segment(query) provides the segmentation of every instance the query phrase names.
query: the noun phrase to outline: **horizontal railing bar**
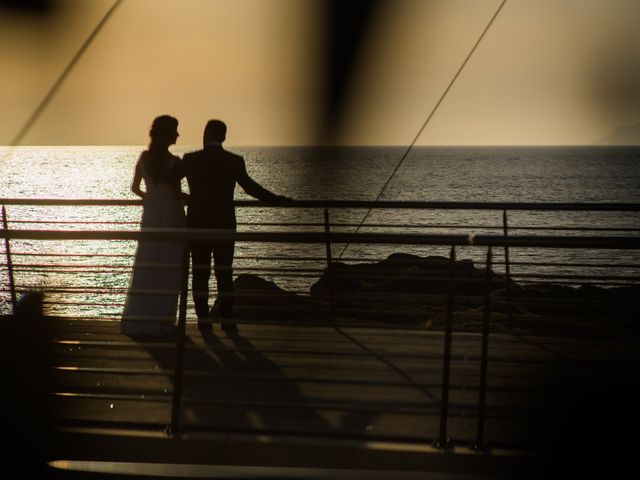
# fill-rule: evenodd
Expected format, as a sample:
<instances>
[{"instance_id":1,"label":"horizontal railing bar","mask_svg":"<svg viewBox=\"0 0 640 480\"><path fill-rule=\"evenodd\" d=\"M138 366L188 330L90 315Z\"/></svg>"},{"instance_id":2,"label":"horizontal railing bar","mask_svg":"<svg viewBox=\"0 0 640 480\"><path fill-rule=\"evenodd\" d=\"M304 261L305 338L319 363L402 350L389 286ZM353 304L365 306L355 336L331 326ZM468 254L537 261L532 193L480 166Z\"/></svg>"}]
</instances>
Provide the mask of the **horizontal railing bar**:
<instances>
[{"instance_id":1,"label":"horizontal railing bar","mask_svg":"<svg viewBox=\"0 0 640 480\"><path fill-rule=\"evenodd\" d=\"M352 228L406 228L415 229L419 228L444 229L460 229L471 230L475 229L498 230L503 230L505 226L491 225L483 225L461 224L454 225L432 224L375 224L365 223L361 225L353 223L354 224L339 223L331 222L331 228L343 228L347 227ZM634 227L619 227L615 226L609 227L562 226L523 226L519 227L510 225L509 230L556 231L590 231L607 232L611 231L640 232L640 228ZM256 226L269 225L277 226L281 224L252 223ZM290 226L296 226L295 223ZM313 224L313 226L322 226Z\"/></svg>"},{"instance_id":2,"label":"horizontal railing bar","mask_svg":"<svg viewBox=\"0 0 640 480\"><path fill-rule=\"evenodd\" d=\"M511 276L522 283L533 284L540 283L534 279L555 279L557 283L575 284L577 280L592 280L591 284L602 283L606 280L615 280L619 283L608 283L604 285L631 285L640 280L638 276L610 275L586 275L552 274L520 274ZM48 284L45 290L50 293L79 293L113 295L128 292L127 286L95 286L73 285L66 284L62 285ZM365 278L369 280L388 280L389 276L381 275L369 275L365 277L355 274L338 274L335 278L347 279L352 278ZM422 276L416 275L404 275L398 280L431 281L441 281L443 277L426 275ZM466 277L462 275L455 278L456 283L468 285L480 284L485 281L481 278ZM319 278L313 274L295 273L288 274L284 273L274 273L272 277L283 278ZM43 289L43 285L22 285L16 290L21 293L27 293L33 291L39 291ZM52 271L32 271L36 273L55 273L61 275L67 273L94 273L92 272L58 272ZM286 292L308 295L308 291L295 288ZM334 291L331 295L339 295L340 291ZM349 295L356 292L348 291ZM0 291L9 291L0 288Z\"/></svg>"},{"instance_id":3,"label":"horizontal railing bar","mask_svg":"<svg viewBox=\"0 0 640 480\"><path fill-rule=\"evenodd\" d=\"M503 296L499 296L491 294L492 302L511 303L515 303L528 300L534 300L542 305L547 303L552 304L565 303L568 305L598 304L617 305L635 305L639 303L638 301L632 301L616 299L603 299L599 298L589 299L559 299L530 297L525 295L514 297L510 300ZM383 294L375 292L368 293L360 292L345 292L332 294L338 298L345 297L351 299L367 299L392 300L419 301L423 300L434 301L441 301L446 299L447 293L438 294L436 293L415 294L405 293L387 293ZM484 298L484 292L476 295L470 294L454 294L453 299L464 301L474 300L478 301Z\"/></svg>"},{"instance_id":4,"label":"horizontal railing bar","mask_svg":"<svg viewBox=\"0 0 640 480\"><path fill-rule=\"evenodd\" d=\"M417 229L421 228L438 229L460 229L471 230L476 229L501 230L505 227L501 225L447 224L431 224L427 223L415 224L373 223L342 223L333 221L331 225L334 228L378 228L401 229ZM623 232L640 232L640 228L636 227L614 226L604 227L578 226L516 226L510 225L509 230L556 231L583 231L612 232L618 231ZM8 224L19 224L84 225L139 225L140 221L78 221L56 220L9 220ZM237 226L266 227L309 227L324 228L324 223L278 222L238 222Z\"/></svg>"},{"instance_id":5,"label":"horizontal railing bar","mask_svg":"<svg viewBox=\"0 0 640 480\"><path fill-rule=\"evenodd\" d=\"M47 285L46 289L47 293L85 293L95 295L111 295L125 293L129 290L125 287L97 287L75 286L68 286L60 287ZM30 293L45 290L45 288L41 285L25 285L15 289L19 293Z\"/></svg>"},{"instance_id":6,"label":"horizontal railing bar","mask_svg":"<svg viewBox=\"0 0 640 480\"><path fill-rule=\"evenodd\" d=\"M76 253L67 253L57 252L47 253L25 252L13 252L12 250L11 255L12 257L17 256L23 256L46 257L69 257L73 258L77 257L81 258L85 257L116 258L132 258L136 255L132 254L108 254L92 253L88 254Z\"/></svg>"},{"instance_id":7,"label":"horizontal railing bar","mask_svg":"<svg viewBox=\"0 0 640 480\"><path fill-rule=\"evenodd\" d=\"M640 269L640 264L630 264L594 263L585 263L563 262L554 263L544 262L530 262L510 261L509 265L528 266L551 267L583 267L606 268L611 268ZM497 261L492 263L495 265L503 265L506 263Z\"/></svg>"},{"instance_id":8,"label":"horizontal railing bar","mask_svg":"<svg viewBox=\"0 0 640 480\"><path fill-rule=\"evenodd\" d=\"M607 203L588 202L580 203L554 202L460 202L438 201L390 201L342 200L296 200L292 202L277 205L255 200L236 200L235 205L239 207L297 208L321 208L366 209L373 208L396 209L454 209L477 210L548 210L589 211L640 211L640 203L621 203L617 202ZM142 199L45 199L23 198L1 198L0 204L9 205L75 206L142 206Z\"/></svg>"},{"instance_id":9,"label":"horizontal railing bar","mask_svg":"<svg viewBox=\"0 0 640 480\"><path fill-rule=\"evenodd\" d=\"M534 298L532 301L520 301L514 302L496 301L494 306L503 306L514 305L518 307L539 307L544 306L569 308L594 306L595 307L634 307L635 310L628 309L615 312L617 321L627 318L633 318L637 313L638 305L630 305L623 302L591 302L587 301L581 302L539 302ZM403 312L395 310L361 309L338 307L333 312L346 319L350 318L350 315L374 315L367 321L375 323L377 317L392 315L395 319L402 318L411 321L418 319L426 319L426 316L418 312ZM594 324L599 322L603 325L611 324L610 318L604 319L600 313L583 313L578 317L567 312L548 312L543 315L547 318L573 319L587 321ZM300 325L300 320L267 320L252 318L237 318L233 321L239 325L259 324L270 325L289 325L293 324ZM316 318L303 321L305 326L317 326L334 327L335 323L329 319L323 320ZM417 323L402 325L389 321L390 328L404 328L419 327ZM256 307L252 309L272 313L287 309L281 308ZM524 318L528 315L535 315L535 312L513 314L515 319ZM296 311L313 313L318 310L308 308L300 308ZM155 321L157 319L138 320L131 319L138 322ZM466 319L465 326L471 325L471 319ZM114 314L114 321L117 321L118 315ZM480 324L482 319L477 319L476 324ZM376 328L373 324L370 328Z\"/></svg>"},{"instance_id":10,"label":"horizontal railing bar","mask_svg":"<svg viewBox=\"0 0 640 480\"><path fill-rule=\"evenodd\" d=\"M70 269L76 273L104 273L111 270L131 270L131 265L88 264L42 264L20 263L13 263L14 270L27 271L39 271L43 270L57 272L58 269L65 270L68 274ZM285 267L267 267L249 266L245 267L239 266L232 269L237 272L252 272L297 273L322 273L325 268L307 268ZM149 263L145 264L136 264L136 268L149 269L157 269L182 268L182 264L166 264L162 263L152 264ZM99 269L99 271L93 270L86 269Z\"/></svg>"},{"instance_id":11,"label":"horizontal railing bar","mask_svg":"<svg viewBox=\"0 0 640 480\"><path fill-rule=\"evenodd\" d=\"M189 229L149 229L140 231L106 230L0 230L0 238L42 240L120 240L223 241L277 243L324 244L326 243L383 244L458 246L495 246L561 248L628 249L640 249L640 238L628 237L544 236L459 235L433 234L345 233L335 232L233 232L226 230Z\"/></svg>"},{"instance_id":12,"label":"horizontal railing bar","mask_svg":"<svg viewBox=\"0 0 640 480\"><path fill-rule=\"evenodd\" d=\"M640 281L640 277L636 276L615 275L588 275L566 274L540 273L521 273L515 274L511 273L511 279L528 279L532 278L543 279L555 279L578 280L613 280Z\"/></svg>"},{"instance_id":13,"label":"horizontal railing bar","mask_svg":"<svg viewBox=\"0 0 640 480\"><path fill-rule=\"evenodd\" d=\"M74 269L73 272L80 273L107 273L104 271L115 270L131 270L132 266L130 265L84 265L80 264L76 265L72 264L38 264L18 263L13 265L15 270L36 272L34 271L45 271L56 272L60 269L70 273L69 269ZM181 265L173 264L148 264L144 265L137 265L137 267L144 269L167 269L172 268L176 269L181 268Z\"/></svg>"},{"instance_id":14,"label":"horizontal railing bar","mask_svg":"<svg viewBox=\"0 0 640 480\"><path fill-rule=\"evenodd\" d=\"M524 266L551 267L587 267L601 269L619 268L624 269L640 269L640 264L586 263L581 263L561 262L557 263L543 262L527 262L511 261L510 265ZM39 264L23 263L13 263L13 267L34 268L44 268L48 267L63 268L98 268L131 269L131 264L104 264L100 265L92 264L68 264L46 263ZM307 261L326 262L325 258L319 257L302 258L298 259L290 257L251 257L237 256L234 261L251 260L272 261L276 260ZM252 270L261 271L279 271L286 267L248 267L234 267L234 271L248 271ZM297 269L294 267L287 267L287 271L300 271L309 272L324 271L325 267L314 269L310 268L304 269ZM342 261L380 262L386 259L371 259L343 258ZM415 259L394 259L394 264L402 264L415 265ZM497 261L492 263L494 266L505 265L505 262ZM58 256L55 254L33 254L35 256ZM88 254L81 257L100 257L100 255L92 255ZM75 255L69 254L64 254L60 257L72 257ZM23 256L30 256L31 254L26 254ZM132 258L133 255L127 257Z\"/></svg>"},{"instance_id":15,"label":"horizontal railing bar","mask_svg":"<svg viewBox=\"0 0 640 480\"><path fill-rule=\"evenodd\" d=\"M509 230L525 230L544 231L548 230L565 231L589 231L606 232L610 231L633 232L640 232L640 228L634 227L619 227L615 226L609 227L594 227L572 226L523 226L521 227L509 225ZM490 228L503 229L503 226L495 227L489 227L479 226L475 228Z\"/></svg>"},{"instance_id":16,"label":"horizontal railing bar","mask_svg":"<svg viewBox=\"0 0 640 480\"><path fill-rule=\"evenodd\" d=\"M43 305L69 305L84 306L88 306L95 307L93 306L108 307L123 307L125 303L119 302L121 303L114 303L84 302L62 301L45 300L43 300Z\"/></svg>"},{"instance_id":17,"label":"horizontal railing bar","mask_svg":"<svg viewBox=\"0 0 640 480\"><path fill-rule=\"evenodd\" d=\"M637 285L637 284L626 282L613 282L609 281L605 282L591 281L587 283L592 286L615 287L624 287L628 286ZM533 280L521 279L518 283L525 285L545 285L539 281ZM559 280L554 281L553 283L557 284L578 286L576 280Z\"/></svg>"},{"instance_id":18,"label":"horizontal railing bar","mask_svg":"<svg viewBox=\"0 0 640 480\"><path fill-rule=\"evenodd\" d=\"M537 321L544 318L548 321L555 319L565 321L580 322L586 325L617 328L609 319L597 314L590 315L582 314L578 316L569 312L558 312L541 314L534 312L522 312L514 315L514 319ZM376 330L383 329L417 331L425 327L413 321L406 323L376 321L375 319L370 319L365 323L350 323L351 326ZM233 322L243 326L250 325L259 325L280 326L301 325L299 320L268 320L252 318L238 319ZM334 328L336 323L329 319L323 320L315 318L303 321L305 327L317 327ZM636 319L633 311L625 311L617 313L617 320L624 321ZM481 326L481 318L474 321L468 319L459 327ZM103 346L124 347L128 345L121 342L106 342ZM547 306L569 308L576 306L572 304L555 304L549 303ZM419 315L407 313L406 315L395 315L408 319L416 319ZM517 304L519 306L540 306L537 302ZM373 310L363 310L355 312L364 314L378 312ZM531 332L538 335L544 335L544 330L535 331ZM504 306L509 305L509 302L497 302L497 305ZM79 318L72 320L81 322L91 320ZM119 322L118 318L114 317L109 322ZM537 323L537 327L544 327L544 323ZM174 348L173 343L169 343L167 348ZM344 319L351 318L345 314ZM496 326L500 322L496 320ZM607 304L606 306L617 306ZM196 322L187 322L191 324Z\"/></svg>"},{"instance_id":19,"label":"horizontal railing bar","mask_svg":"<svg viewBox=\"0 0 640 480\"><path fill-rule=\"evenodd\" d=\"M65 199L21 198L0 198L0 204L6 205L23 206L142 206L142 199L136 199Z\"/></svg>"},{"instance_id":20,"label":"horizontal railing bar","mask_svg":"<svg viewBox=\"0 0 640 480\"><path fill-rule=\"evenodd\" d=\"M23 272L37 272L42 273L46 272L65 273L105 273L110 270L110 266L89 266L86 268L100 268L100 271L78 269L81 266L71 265L65 267L76 269L71 271L67 270L59 272L55 269L50 267L57 267L66 268L63 266L52 265L32 266L22 264L17 266L25 267L19 270ZM389 280L388 274L398 273L397 269L369 269L366 273L362 272L333 272L334 278L344 279L351 278L364 278L370 280ZM302 274L313 273L322 273L325 269L304 269L269 267L260 268L258 267L234 267L234 271L238 272L257 272L264 273L273 272L274 274L283 273L298 273ZM404 280L442 280L443 276L436 276L426 271L423 275L419 273L403 274L400 279ZM136 266L145 269L158 269L179 268L179 265L163 264L156 265L140 265ZM484 282L484 278L466 278L461 276L455 280L474 282ZM125 269L129 270L132 268L120 267L119 270ZM629 277L618 277L622 279L626 279Z\"/></svg>"},{"instance_id":21,"label":"horizontal railing bar","mask_svg":"<svg viewBox=\"0 0 640 480\"><path fill-rule=\"evenodd\" d=\"M51 269L47 270L39 269L22 269L15 272L22 274L30 273L37 274L42 274L46 273L56 275L71 275L78 274L99 275L106 274L111 272L107 270L97 270L93 271L81 270L76 271L72 270L58 271ZM266 272L265 274L276 278L307 278L314 279L319 277L313 273L298 273L294 272L290 273L282 272ZM116 272L120 276L127 275L129 274L125 271Z\"/></svg>"},{"instance_id":22,"label":"horizontal railing bar","mask_svg":"<svg viewBox=\"0 0 640 480\"><path fill-rule=\"evenodd\" d=\"M47 253L17 252L11 252L12 257L17 256L51 257L61 257L80 258L89 257L112 258L133 258L135 254L105 254L93 253L89 254L75 253L57 253L59 252ZM288 256L271 256L267 257L263 256L256 256L240 254L234 257L236 261L243 260L275 260L298 261L311 261L326 262L326 257L322 256L311 257L307 256L307 257L302 256L298 257ZM379 261L382 259L376 258L349 258L343 257L343 261Z\"/></svg>"},{"instance_id":23,"label":"horizontal railing bar","mask_svg":"<svg viewBox=\"0 0 640 480\"><path fill-rule=\"evenodd\" d=\"M46 286L46 292L52 294L71 293L69 294L116 295L126 293L130 290L124 287L93 287L66 285L63 286L51 285ZM594 277L594 281L588 283L592 285L619 286L626 286L635 285L638 283L624 282L610 283L598 282L599 277ZM25 285L15 290L19 293L26 293L43 290L43 286ZM474 283L479 284L481 280L468 279L462 278L456 278L456 283L472 284ZM559 276L555 283L562 284L575 285L576 281L565 280ZM481 298L482 294L472 295L462 295L456 294L454 298ZM336 297L343 294L348 296L353 295L358 292L349 291L344 293L338 292L332 292L332 296ZM293 290L287 290L288 293L296 293L306 297L310 294L305 291ZM539 284L540 282L531 280L523 279L522 284ZM377 293L377 298L386 298L388 294ZM415 294L418 295L435 295L433 294ZM8 292L7 288L0 291ZM295 277L300 279L300 276ZM439 278L434 279L439 280ZM617 278L612 279L617 280Z\"/></svg>"},{"instance_id":24,"label":"horizontal railing bar","mask_svg":"<svg viewBox=\"0 0 640 480\"><path fill-rule=\"evenodd\" d=\"M240 254L234 257L234 261L241 261L245 260L252 261L256 260L261 261L269 260L270 261L293 261L316 262L326 262L326 256L302 256L298 257L288 256L262 256L246 255Z\"/></svg>"},{"instance_id":25,"label":"horizontal railing bar","mask_svg":"<svg viewBox=\"0 0 640 480\"><path fill-rule=\"evenodd\" d=\"M108 220L100 221L85 221L63 220L9 220L7 224L53 224L76 225L92 225L96 224L117 225L139 225L141 221L106 221Z\"/></svg>"},{"instance_id":26,"label":"horizontal railing bar","mask_svg":"<svg viewBox=\"0 0 640 480\"><path fill-rule=\"evenodd\" d=\"M128 288L124 287L109 287L111 286L95 287L78 286L68 285L46 285L46 292L49 293L72 293L81 294L85 293L95 295L93 294L108 295L115 295L128 292ZM36 291L41 291L45 290L45 287L33 285L25 285L15 290L19 293L28 293ZM308 294L308 292L293 289L295 290L286 290L290 293L297 293ZM7 289L0 289L0 291L6 292L10 291ZM187 291L191 292L191 288Z\"/></svg>"},{"instance_id":27,"label":"horizontal railing bar","mask_svg":"<svg viewBox=\"0 0 640 480\"><path fill-rule=\"evenodd\" d=\"M538 274L533 273L529 274L524 273L510 276L515 280L531 281L533 279L551 279L560 280L564 283L573 283L577 280L584 281L588 280L594 283L601 283L610 280L629 283L640 281L640 277L636 276L614 275L583 275L542 273ZM20 273L50 273L58 275L72 275L81 273L90 274L100 274L109 273L108 270L93 271L73 270L58 271L50 270L20 269ZM319 278L312 272L294 272L288 273L284 271L266 270L271 276L279 278ZM49 285L46 290L52 293L61 293L73 288L80 289L87 288L79 292L94 293L106 293L96 291L99 287L88 287L68 285L62 286ZM389 280L388 276L378 273L377 275L339 274L335 275L334 279L348 279ZM405 275L397 279L404 281L426 281L442 281L444 277L433 276ZM456 284L484 284L484 278L469 278L462 276L455 278ZM119 292L125 287L108 287L100 287L109 292ZM382 292L378 296L385 298L386 294ZM128 272L119 272L119 275L126 275ZM341 292L333 292L334 296ZM349 290L346 294L353 294Z\"/></svg>"},{"instance_id":28,"label":"horizontal railing bar","mask_svg":"<svg viewBox=\"0 0 640 480\"><path fill-rule=\"evenodd\" d=\"M611 268L640 269L640 264L587 263L565 262L554 263L542 262L510 261L510 265L527 266L552 267L578 267ZM133 258L134 254L80 254L58 253L46 253L12 252L12 257L19 256L78 258L92 257L109 258ZM249 256L239 255L234 258L236 262L247 260L272 261L311 262L326 262L326 257L302 257L280 256ZM380 262L386 260L386 258L374 257L376 258L365 257L361 258L353 257L343 257L340 262ZM406 259L398 258L393 260L396 263L414 264L416 259ZM117 268L132 268L129 263L118 265L108 265ZM505 261L494 261L492 265L505 265ZM41 264L58 267L58 264ZM78 264L77 267L84 267L84 264ZM16 265L27 265L25 264L13 264Z\"/></svg>"},{"instance_id":29,"label":"horizontal railing bar","mask_svg":"<svg viewBox=\"0 0 640 480\"><path fill-rule=\"evenodd\" d=\"M597 307L608 306L633 307L640 308L640 300L632 301L608 299L600 299L596 298L590 299L576 299L572 301L571 299L564 299L544 298L524 296L519 296L510 300L503 297L492 296L492 301L494 306L512 305L525 306L565 306L569 307L578 306L599 306Z\"/></svg>"}]
</instances>

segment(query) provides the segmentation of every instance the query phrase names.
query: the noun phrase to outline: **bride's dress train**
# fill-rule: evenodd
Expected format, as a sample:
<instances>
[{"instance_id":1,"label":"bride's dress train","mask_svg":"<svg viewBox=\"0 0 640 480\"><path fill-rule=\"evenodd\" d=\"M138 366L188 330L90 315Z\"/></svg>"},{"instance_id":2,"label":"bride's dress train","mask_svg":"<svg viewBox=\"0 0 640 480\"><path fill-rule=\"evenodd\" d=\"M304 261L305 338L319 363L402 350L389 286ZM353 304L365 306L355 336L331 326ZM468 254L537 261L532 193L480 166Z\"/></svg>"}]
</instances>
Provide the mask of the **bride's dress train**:
<instances>
[{"instance_id":1,"label":"bride's dress train","mask_svg":"<svg viewBox=\"0 0 640 480\"><path fill-rule=\"evenodd\" d=\"M137 247L134 264L121 322L121 331L128 335L160 335L173 332L175 328L176 315L182 275L184 252L183 242L177 241L140 240ZM183 207L170 183L154 183L143 170L143 176L147 187L143 202L143 211L141 223L141 230L181 228L185 226L185 216Z\"/></svg>"}]
</instances>

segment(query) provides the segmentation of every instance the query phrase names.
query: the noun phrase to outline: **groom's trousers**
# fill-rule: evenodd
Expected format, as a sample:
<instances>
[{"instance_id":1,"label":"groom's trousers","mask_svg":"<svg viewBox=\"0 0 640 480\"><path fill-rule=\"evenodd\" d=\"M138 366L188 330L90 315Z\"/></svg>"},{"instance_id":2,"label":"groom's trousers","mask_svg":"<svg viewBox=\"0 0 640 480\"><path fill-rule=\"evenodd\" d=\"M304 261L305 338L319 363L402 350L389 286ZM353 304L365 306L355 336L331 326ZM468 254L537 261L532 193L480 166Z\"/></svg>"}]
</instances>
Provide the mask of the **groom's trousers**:
<instances>
[{"instance_id":1,"label":"groom's trousers","mask_svg":"<svg viewBox=\"0 0 640 480\"><path fill-rule=\"evenodd\" d=\"M209 317L209 281L211 273L211 261L213 255L214 269L218 293L217 302L222 318L231 318L233 303L233 284L232 267L234 252L234 241L228 241L224 242L194 242L191 246L192 268L192 285L193 297L196 313L199 319Z\"/></svg>"}]
</instances>

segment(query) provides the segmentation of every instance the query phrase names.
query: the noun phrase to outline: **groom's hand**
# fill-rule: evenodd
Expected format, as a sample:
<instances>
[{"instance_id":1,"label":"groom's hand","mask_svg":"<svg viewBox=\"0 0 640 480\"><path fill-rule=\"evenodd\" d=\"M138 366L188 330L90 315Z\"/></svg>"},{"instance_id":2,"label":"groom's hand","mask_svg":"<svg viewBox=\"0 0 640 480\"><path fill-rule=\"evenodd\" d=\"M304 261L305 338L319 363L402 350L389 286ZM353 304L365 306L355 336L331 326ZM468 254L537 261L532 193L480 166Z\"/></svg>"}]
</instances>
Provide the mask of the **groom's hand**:
<instances>
[{"instance_id":1,"label":"groom's hand","mask_svg":"<svg viewBox=\"0 0 640 480\"><path fill-rule=\"evenodd\" d=\"M291 198L283 195L277 195L275 201L275 203L279 205L288 204L294 203L294 199Z\"/></svg>"}]
</instances>

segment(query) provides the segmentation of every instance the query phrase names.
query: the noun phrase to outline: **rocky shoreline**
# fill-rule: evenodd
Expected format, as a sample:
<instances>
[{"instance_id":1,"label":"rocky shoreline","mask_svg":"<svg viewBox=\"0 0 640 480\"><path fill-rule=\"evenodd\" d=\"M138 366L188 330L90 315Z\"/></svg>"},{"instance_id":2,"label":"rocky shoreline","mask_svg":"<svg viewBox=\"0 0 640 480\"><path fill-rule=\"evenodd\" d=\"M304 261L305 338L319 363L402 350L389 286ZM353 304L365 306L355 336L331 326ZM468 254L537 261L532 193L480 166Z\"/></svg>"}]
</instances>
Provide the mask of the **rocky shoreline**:
<instances>
[{"instance_id":1,"label":"rocky shoreline","mask_svg":"<svg viewBox=\"0 0 640 480\"><path fill-rule=\"evenodd\" d=\"M444 325L445 314L451 274L454 295L451 300L456 325L472 328L482 322L485 296L489 292L492 323L496 325L536 325L555 326L584 324L593 327L604 322L610 327L638 330L634 318L640 318L640 284L607 288L590 285L570 286L551 283L521 284L508 280L503 275L477 267L469 259L457 260L452 266L448 258L440 256L422 257L396 252L380 262L353 264L334 262L310 288L309 295L301 295L284 290L274 283L255 275L241 274L235 279L236 303L242 317L268 321L323 321L334 319L341 321L368 321L439 328Z\"/></svg>"}]
</instances>

